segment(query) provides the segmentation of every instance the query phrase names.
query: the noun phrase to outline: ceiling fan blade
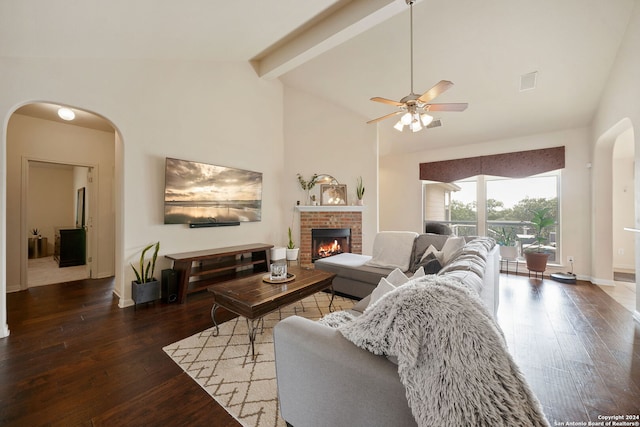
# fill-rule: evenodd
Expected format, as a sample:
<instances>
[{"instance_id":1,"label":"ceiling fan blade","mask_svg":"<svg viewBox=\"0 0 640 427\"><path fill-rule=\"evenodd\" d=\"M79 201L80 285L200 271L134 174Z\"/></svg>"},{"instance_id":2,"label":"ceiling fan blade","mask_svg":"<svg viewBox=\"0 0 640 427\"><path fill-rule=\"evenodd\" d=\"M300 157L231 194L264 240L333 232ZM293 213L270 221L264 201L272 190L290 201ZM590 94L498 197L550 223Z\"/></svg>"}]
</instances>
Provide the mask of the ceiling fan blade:
<instances>
[{"instance_id":1,"label":"ceiling fan blade","mask_svg":"<svg viewBox=\"0 0 640 427\"><path fill-rule=\"evenodd\" d=\"M453 84L451 81L442 80L430 89L419 97L418 101L423 103L427 103L441 94L450 88Z\"/></svg>"},{"instance_id":2,"label":"ceiling fan blade","mask_svg":"<svg viewBox=\"0 0 640 427\"><path fill-rule=\"evenodd\" d=\"M376 122L381 121L388 118L402 113L402 111L397 111L383 116L375 119L373 119L367 122L367 124L375 123Z\"/></svg>"},{"instance_id":3,"label":"ceiling fan blade","mask_svg":"<svg viewBox=\"0 0 640 427\"><path fill-rule=\"evenodd\" d=\"M468 107L468 103L442 103L440 104L428 104L423 108L427 111L464 111Z\"/></svg>"},{"instance_id":4,"label":"ceiling fan blade","mask_svg":"<svg viewBox=\"0 0 640 427\"><path fill-rule=\"evenodd\" d=\"M390 100L385 98L377 97L372 97L374 98L369 99L376 102L379 102L392 105L397 106L399 107L404 105L403 103L396 101Z\"/></svg>"}]
</instances>

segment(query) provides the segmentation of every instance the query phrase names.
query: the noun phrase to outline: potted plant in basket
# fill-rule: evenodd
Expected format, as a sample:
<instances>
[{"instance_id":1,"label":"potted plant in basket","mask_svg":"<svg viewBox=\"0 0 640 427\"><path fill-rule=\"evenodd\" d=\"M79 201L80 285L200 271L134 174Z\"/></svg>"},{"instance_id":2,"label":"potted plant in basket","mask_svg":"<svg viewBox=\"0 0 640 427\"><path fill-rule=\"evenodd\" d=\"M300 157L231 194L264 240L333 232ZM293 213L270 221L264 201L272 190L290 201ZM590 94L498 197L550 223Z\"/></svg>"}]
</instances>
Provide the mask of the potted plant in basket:
<instances>
[{"instance_id":1,"label":"potted plant in basket","mask_svg":"<svg viewBox=\"0 0 640 427\"><path fill-rule=\"evenodd\" d=\"M158 241L157 243L148 245L142 250L139 262L138 269L132 263L131 265L136 277L136 281L132 281L132 297L135 304L153 301L160 298L160 282L154 276L155 266L160 245ZM145 263L145 254L154 247L153 254L151 259Z\"/></svg>"},{"instance_id":2,"label":"potted plant in basket","mask_svg":"<svg viewBox=\"0 0 640 427\"><path fill-rule=\"evenodd\" d=\"M288 229L288 244L286 250L286 260L289 261L293 261L297 260L299 252L299 248L296 248L292 236L292 231L290 227Z\"/></svg>"},{"instance_id":3,"label":"potted plant in basket","mask_svg":"<svg viewBox=\"0 0 640 427\"><path fill-rule=\"evenodd\" d=\"M365 192L365 188L363 184L362 177L358 177L356 187L357 205L363 205L363 197Z\"/></svg>"},{"instance_id":4,"label":"potted plant in basket","mask_svg":"<svg viewBox=\"0 0 640 427\"><path fill-rule=\"evenodd\" d=\"M550 208L546 207L533 210L530 222L533 226L534 239L536 243L530 246L525 252L525 256L527 267L530 271L539 272L544 272L546 269L549 254L542 251L543 243L547 240L546 233L547 228L555 224L555 219L550 213Z\"/></svg>"}]
</instances>

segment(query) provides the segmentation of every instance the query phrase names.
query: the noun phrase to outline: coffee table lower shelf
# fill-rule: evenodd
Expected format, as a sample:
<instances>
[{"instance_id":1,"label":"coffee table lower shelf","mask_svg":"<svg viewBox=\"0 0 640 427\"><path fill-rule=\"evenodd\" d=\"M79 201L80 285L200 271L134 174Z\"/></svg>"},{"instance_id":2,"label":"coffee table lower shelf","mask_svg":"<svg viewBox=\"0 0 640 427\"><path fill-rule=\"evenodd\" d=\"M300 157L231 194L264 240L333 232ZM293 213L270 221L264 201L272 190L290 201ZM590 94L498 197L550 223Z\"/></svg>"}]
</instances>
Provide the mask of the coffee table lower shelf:
<instances>
[{"instance_id":1,"label":"coffee table lower shelf","mask_svg":"<svg viewBox=\"0 0 640 427\"><path fill-rule=\"evenodd\" d=\"M211 311L211 315L215 328L211 335L217 336L219 332L219 326L215 317L216 312L220 307L245 318L247 322L249 340L253 359L255 356L255 340L258 330L262 331L264 324L263 317L268 314L323 290L329 289L331 293L331 299L328 310L332 311L334 292L332 282L336 274L323 271L293 266L288 270L295 275L295 280L280 284L264 283L262 274L238 279L208 287L207 290L213 294L214 302Z\"/></svg>"}]
</instances>

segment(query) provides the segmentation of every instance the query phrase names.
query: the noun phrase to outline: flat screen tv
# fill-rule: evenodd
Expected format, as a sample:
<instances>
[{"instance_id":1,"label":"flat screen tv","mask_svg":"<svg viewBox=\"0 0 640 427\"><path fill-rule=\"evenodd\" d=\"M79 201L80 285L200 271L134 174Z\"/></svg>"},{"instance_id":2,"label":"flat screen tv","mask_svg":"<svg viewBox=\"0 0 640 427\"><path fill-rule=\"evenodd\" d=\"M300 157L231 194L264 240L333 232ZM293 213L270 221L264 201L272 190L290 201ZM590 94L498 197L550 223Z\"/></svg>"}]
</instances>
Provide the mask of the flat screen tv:
<instances>
[{"instance_id":1,"label":"flat screen tv","mask_svg":"<svg viewBox=\"0 0 640 427\"><path fill-rule=\"evenodd\" d=\"M261 220L262 179L262 173L239 169L171 158L166 158L165 174L164 219L164 224L231 224L235 222L252 222Z\"/></svg>"}]
</instances>

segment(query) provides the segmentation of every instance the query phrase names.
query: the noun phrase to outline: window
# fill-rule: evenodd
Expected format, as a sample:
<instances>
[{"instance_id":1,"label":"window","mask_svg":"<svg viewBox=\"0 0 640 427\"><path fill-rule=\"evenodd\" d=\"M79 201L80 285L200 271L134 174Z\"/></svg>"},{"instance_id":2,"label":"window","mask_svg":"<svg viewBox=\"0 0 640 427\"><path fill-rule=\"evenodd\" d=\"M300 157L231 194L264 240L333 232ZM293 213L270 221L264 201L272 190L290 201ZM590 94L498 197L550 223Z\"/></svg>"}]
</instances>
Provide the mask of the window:
<instances>
[{"instance_id":1,"label":"window","mask_svg":"<svg viewBox=\"0 0 640 427\"><path fill-rule=\"evenodd\" d=\"M459 236L465 236L478 235L477 228L478 219L477 208L477 183L475 178L458 181L452 184L448 184L436 182L424 182L424 220L439 222L447 225L452 229L453 233Z\"/></svg>"},{"instance_id":2,"label":"window","mask_svg":"<svg viewBox=\"0 0 640 427\"><path fill-rule=\"evenodd\" d=\"M455 234L460 236L477 235L485 235L495 238L499 243L518 246L520 255L522 251L534 244L534 239L531 225L529 221L532 215L531 211L540 208L548 208L551 214L556 220L555 226L547 229L544 234L545 241L542 247L549 255L549 262L560 260L559 251L559 171L524 178L509 178L486 176L482 175L448 184L423 182L425 203L424 216L425 221L443 222L449 226Z\"/></svg>"}]
</instances>

